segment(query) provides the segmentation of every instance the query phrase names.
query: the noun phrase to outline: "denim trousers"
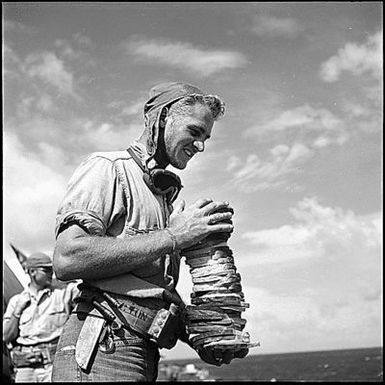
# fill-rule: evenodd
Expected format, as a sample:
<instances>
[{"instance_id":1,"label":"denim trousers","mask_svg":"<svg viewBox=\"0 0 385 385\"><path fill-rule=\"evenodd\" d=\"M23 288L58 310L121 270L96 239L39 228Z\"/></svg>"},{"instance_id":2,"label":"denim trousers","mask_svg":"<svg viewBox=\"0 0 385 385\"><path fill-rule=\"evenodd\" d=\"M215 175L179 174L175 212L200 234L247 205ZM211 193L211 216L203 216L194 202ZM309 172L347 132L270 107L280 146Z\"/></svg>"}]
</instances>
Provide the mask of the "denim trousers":
<instances>
[{"instance_id":1,"label":"denim trousers","mask_svg":"<svg viewBox=\"0 0 385 385\"><path fill-rule=\"evenodd\" d=\"M135 333L125 329L120 329L113 334L114 348L110 351L104 351L96 347L88 369L84 370L79 367L75 359L75 350L76 342L85 318L85 314L80 314L72 313L65 325L64 329L59 341L53 365L52 382L112 382L116 381L141 382L152 382L156 380L158 373L158 365L160 356L158 346Z\"/></svg>"}]
</instances>

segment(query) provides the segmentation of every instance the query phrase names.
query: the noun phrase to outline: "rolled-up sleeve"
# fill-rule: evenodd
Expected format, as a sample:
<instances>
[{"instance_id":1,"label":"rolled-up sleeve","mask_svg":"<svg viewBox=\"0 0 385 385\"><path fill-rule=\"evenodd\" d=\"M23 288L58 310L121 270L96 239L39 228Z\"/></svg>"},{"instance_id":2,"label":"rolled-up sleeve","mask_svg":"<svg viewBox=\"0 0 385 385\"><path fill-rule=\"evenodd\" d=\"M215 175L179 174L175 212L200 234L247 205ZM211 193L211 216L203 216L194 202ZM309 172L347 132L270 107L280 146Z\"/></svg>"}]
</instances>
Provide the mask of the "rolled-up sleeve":
<instances>
[{"instance_id":1,"label":"rolled-up sleeve","mask_svg":"<svg viewBox=\"0 0 385 385\"><path fill-rule=\"evenodd\" d=\"M75 171L68 184L65 196L59 207L56 218L55 234L56 238L62 230L69 224L76 224L82 227L91 235L105 235L108 229L115 220L125 214L124 192L121 184L113 161L102 156L91 155Z\"/></svg>"}]
</instances>

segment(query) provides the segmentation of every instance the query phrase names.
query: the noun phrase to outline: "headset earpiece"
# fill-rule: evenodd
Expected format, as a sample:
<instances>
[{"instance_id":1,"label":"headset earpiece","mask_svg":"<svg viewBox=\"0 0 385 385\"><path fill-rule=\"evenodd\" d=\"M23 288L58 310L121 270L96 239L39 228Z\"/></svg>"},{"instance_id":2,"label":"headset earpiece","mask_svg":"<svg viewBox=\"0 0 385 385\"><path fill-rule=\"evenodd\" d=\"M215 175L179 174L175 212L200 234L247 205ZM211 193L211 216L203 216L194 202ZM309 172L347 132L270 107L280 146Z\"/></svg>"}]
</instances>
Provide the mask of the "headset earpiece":
<instances>
[{"instance_id":1,"label":"headset earpiece","mask_svg":"<svg viewBox=\"0 0 385 385\"><path fill-rule=\"evenodd\" d=\"M165 170L161 168L155 168L150 170L146 167L145 167L132 149L133 148L128 148L127 150L134 160L136 162L143 172L143 179L145 183L151 191L155 194L166 196L167 201L170 205L175 201L182 187L181 181L179 177L171 171Z\"/></svg>"}]
</instances>

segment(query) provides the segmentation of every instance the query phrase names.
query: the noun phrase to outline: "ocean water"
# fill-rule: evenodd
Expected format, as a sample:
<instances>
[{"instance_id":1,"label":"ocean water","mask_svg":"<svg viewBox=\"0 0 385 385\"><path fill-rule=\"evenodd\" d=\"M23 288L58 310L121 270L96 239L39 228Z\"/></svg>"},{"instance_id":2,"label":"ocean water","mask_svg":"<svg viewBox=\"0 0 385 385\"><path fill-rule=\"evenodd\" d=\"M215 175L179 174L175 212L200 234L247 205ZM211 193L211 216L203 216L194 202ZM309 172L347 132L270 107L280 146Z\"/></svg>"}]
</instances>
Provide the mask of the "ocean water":
<instances>
[{"instance_id":1,"label":"ocean water","mask_svg":"<svg viewBox=\"0 0 385 385\"><path fill-rule=\"evenodd\" d=\"M174 379L180 381L199 381L199 375L207 381L313 381L348 381L383 382L383 347L375 348L292 353L260 355L250 355L243 359L236 359L231 364L218 367L208 365L199 360L185 360L161 361L158 381L170 380L167 376L171 372L164 369L169 367L179 368L179 377L174 375Z\"/></svg>"}]
</instances>

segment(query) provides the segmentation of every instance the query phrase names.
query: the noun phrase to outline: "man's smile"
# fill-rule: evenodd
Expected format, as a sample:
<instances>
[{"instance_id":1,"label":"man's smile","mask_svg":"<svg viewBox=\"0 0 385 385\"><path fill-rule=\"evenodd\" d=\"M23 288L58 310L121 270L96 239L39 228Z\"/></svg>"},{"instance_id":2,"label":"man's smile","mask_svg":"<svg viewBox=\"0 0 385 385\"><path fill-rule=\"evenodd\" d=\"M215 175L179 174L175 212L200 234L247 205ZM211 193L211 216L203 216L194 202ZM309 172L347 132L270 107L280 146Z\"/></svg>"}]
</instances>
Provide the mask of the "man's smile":
<instances>
[{"instance_id":1,"label":"man's smile","mask_svg":"<svg viewBox=\"0 0 385 385\"><path fill-rule=\"evenodd\" d=\"M190 158L192 158L195 154L196 153L191 150L187 148L184 148L184 153Z\"/></svg>"}]
</instances>

